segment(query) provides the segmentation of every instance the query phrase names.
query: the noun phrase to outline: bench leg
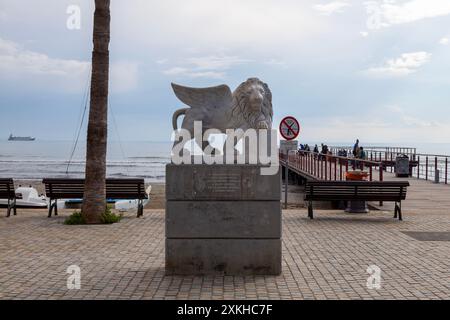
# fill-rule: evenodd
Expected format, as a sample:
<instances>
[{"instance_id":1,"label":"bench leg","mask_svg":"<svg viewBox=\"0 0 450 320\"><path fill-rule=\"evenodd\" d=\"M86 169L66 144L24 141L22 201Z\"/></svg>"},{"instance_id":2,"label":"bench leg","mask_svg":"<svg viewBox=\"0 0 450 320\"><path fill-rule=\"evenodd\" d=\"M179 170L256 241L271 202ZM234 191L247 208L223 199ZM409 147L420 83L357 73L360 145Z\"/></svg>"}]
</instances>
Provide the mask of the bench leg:
<instances>
[{"instance_id":1,"label":"bench leg","mask_svg":"<svg viewBox=\"0 0 450 320\"><path fill-rule=\"evenodd\" d=\"M48 208L48 218L52 217L51 216L52 210L52 202L50 198Z\"/></svg>"},{"instance_id":2,"label":"bench leg","mask_svg":"<svg viewBox=\"0 0 450 320\"><path fill-rule=\"evenodd\" d=\"M311 219L313 219L313 208L312 201L309 201L308 208L308 217Z\"/></svg>"},{"instance_id":3,"label":"bench leg","mask_svg":"<svg viewBox=\"0 0 450 320\"><path fill-rule=\"evenodd\" d=\"M11 201L12 200L8 199L7 212L7 216L5 217L10 217L11 209Z\"/></svg>"},{"instance_id":4,"label":"bench leg","mask_svg":"<svg viewBox=\"0 0 450 320\"><path fill-rule=\"evenodd\" d=\"M137 215L138 219L140 216L143 216L143 203L141 199L138 202L138 206Z\"/></svg>"},{"instance_id":5,"label":"bench leg","mask_svg":"<svg viewBox=\"0 0 450 320\"><path fill-rule=\"evenodd\" d=\"M13 202L13 213L15 217L17 214L16 199L14 199Z\"/></svg>"},{"instance_id":6,"label":"bench leg","mask_svg":"<svg viewBox=\"0 0 450 320\"><path fill-rule=\"evenodd\" d=\"M48 211L48 218L50 218L52 213L52 201L50 198L49 202Z\"/></svg>"},{"instance_id":7,"label":"bench leg","mask_svg":"<svg viewBox=\"0 0 450 320\"><path fill-rule=\"evenodd\" d=\"M397 218L397 216L399 220L402 221L401 203L402 202L396 202L395 205L395 209L394 218Z\"/></svg>"},{"instance_id":8,"label":"bench leg","mask_svg":"<svg viewBox=\"0 0 450 320\"><path fill-rule=\"evenodd\" d=\"M398 215L397 216L398 208L398 204L399 203L395 202L394 215L394 219L397 219Z\"/></svg>"},{"instance_id":9,"label":"bench leg","mask_svg":"<svg viewBox=\"0 0 450 320\"><path fill-rule=\"evenodd\" d=\"M50 199L49 204L49 208L48 217L50 218L52 214L53 208L57 206L56 205L57 200L54 200ZM51 202L54 201L53 203Z\"/></svg>"}]
</instances>

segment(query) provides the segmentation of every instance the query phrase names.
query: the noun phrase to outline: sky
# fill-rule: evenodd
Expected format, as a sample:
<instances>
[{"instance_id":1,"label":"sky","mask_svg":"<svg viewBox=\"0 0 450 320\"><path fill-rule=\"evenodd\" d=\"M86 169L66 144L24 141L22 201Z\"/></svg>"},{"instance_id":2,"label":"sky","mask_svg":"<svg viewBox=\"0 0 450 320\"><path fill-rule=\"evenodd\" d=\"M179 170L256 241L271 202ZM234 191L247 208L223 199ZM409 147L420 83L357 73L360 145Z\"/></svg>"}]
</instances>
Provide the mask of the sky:
<instances>
[{"instance_id":1,"label":"sky","mask_svg":"<svg viewBox=\"0 0 450 320\"><path fill-rule=\"evenodd\" d=\"M300 141L351 142L358 138L365 143L448 143L450 138L450 0L380 0L368 1L346 0L271 0L184 0L111 0L110 87L110 139L168 141L172 133L171 118L174 111L183 106L172 93L171 82L193 87L205 87L226 84L233 90L249 77L258 77L268 84L273 94L274 128L287 115L296 117L301 125ZM72 140L79 125L85 91L89 78L92 41L93 0L0 0L0 139L6 139L10 133L35 136L43 140ZM85 137L85 127L81 135Z\"/></svg>"}]
</instances>

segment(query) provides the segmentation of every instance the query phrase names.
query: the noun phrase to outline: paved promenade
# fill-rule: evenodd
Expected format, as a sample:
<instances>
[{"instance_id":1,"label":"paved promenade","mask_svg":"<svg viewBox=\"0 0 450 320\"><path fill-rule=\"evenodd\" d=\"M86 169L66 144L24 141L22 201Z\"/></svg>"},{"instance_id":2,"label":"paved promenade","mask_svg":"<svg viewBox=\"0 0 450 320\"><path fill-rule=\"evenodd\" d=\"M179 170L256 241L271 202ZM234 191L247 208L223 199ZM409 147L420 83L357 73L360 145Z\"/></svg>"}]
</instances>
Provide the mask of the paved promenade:
<instances>
[{"instance_id":1,"label":"paved promenade","mask_svg":"<svg viewBox=\"0 0 450 320\"><path fill-rule=\"evenodd\" d=\"M404 222L392 219L392 212L373 211L368 215L349 215L340 211L316 210L316 220L308 220L304 209L288 210L283 212L283 271L281 276L234 277L230 276L164 276L164 210L148 210L140 220L129 213L121 223L108 226L65 226L62 219L72 211L63 211L62 216L50 219L46 218L46 211L19 210L19 215L8 219L2 214L0 218L0 299L355 299L386 299L395 298L418 299L450 299L450 241L418 241L401 231L417 231L450 232L450 214L447 207L442 207L437 202L434 207L430 204L421 209L413 205L405 205ZM67 290L67 267L75 264L81 268L81 290ZM369 276L366 270L369 265L377 265L381 270L381 289L368 289L366 283Z\"/></svg>"}]
</instances>

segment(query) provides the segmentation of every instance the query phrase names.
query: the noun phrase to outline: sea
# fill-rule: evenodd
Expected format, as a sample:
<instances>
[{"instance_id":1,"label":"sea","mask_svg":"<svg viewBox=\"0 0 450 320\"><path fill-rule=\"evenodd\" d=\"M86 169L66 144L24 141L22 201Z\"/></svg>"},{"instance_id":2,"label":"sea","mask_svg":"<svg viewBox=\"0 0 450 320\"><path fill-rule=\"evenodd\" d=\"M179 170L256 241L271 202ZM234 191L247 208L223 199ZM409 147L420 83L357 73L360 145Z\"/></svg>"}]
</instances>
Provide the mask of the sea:
<instances>
[{"instance_id":1,"label":"sea","mask_svg":"<svg viewBox=\"0 0 450 320\"><path fill-rule=\"evenodd\" d=\"M85 164L84 160L85 154L85 141L79 141L75 149L73 141L46 141L42 140L30 141L14 141L0 140L0 178L10 178L30 180L48 178L80 178L84 177ZM165 165L170 162L171 142L129 141L123 142L110 141L108 145L107 160L107 176L113 178L129 177L138 178L144 178L147 183L165 182ZM418 153L444 155L450 155L450 143L427 143L417 144L405 143L392 145L390 147L416 147ZM351 146L352 142L327 142L328 146ZM367 146L379 147L386 146L386 143L371 143ZM311 147L317 142L308 142Z\"/></svg>"},{"instance_id":2,"label":"sea","mask_svg":"<svg viewBox=\"0 0 450 320\"><path fill-rule=\"evenodd\" d=\"M85 169L85 149L87 144L83 141L79 141L75 149L73 141L49 141L38 140L34 141L0 141L0 178L31 179L29 180L48 178L83 178ZM107 161L107 176L111 178L121 178L125 177L144 178L146 182L164 182L165 174L165 165L170 162L170 154L172 142L160 142L136 141L130 142L108 142Z\"/></svg>"}]
</instances>

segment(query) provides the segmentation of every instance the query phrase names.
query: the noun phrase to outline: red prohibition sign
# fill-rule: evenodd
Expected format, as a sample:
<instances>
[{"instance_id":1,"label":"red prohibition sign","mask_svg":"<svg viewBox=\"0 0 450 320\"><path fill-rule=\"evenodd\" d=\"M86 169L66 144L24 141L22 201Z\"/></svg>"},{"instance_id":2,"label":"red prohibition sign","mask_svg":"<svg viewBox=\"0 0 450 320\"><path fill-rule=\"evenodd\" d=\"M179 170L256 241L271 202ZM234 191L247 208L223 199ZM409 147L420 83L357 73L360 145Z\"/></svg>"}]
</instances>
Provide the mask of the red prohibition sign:
<instances>
[{"instance_id":1,"label":"red prohibition sign","mask_svg":"<svg viewBox=\"0 0 450 320\"><path fill-rule=\"evenodd\" d=\"M296 139L300 132L300 125L298 121L293 117L292 116L288 116L284 118L283 118L281 122L279 127L280 133L283 138L287 140L291 140Z\"/></svg>"}]
</instances>

